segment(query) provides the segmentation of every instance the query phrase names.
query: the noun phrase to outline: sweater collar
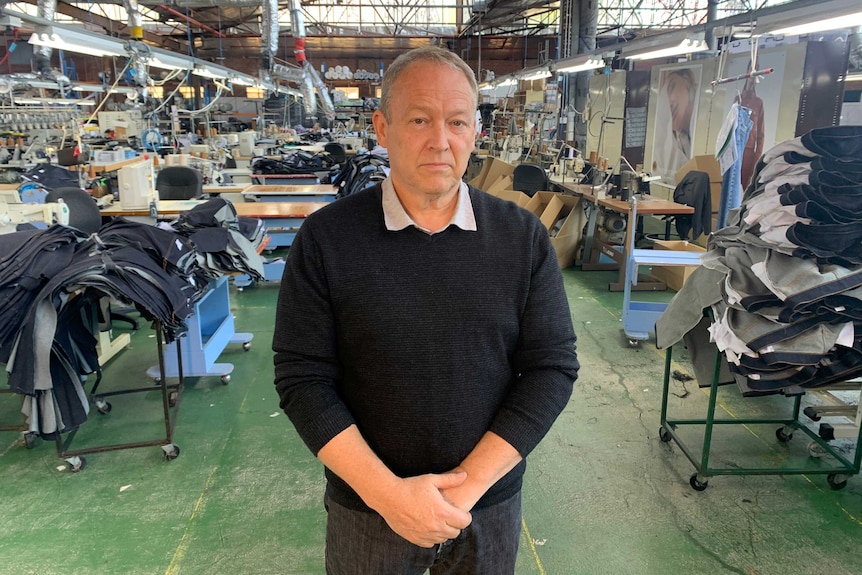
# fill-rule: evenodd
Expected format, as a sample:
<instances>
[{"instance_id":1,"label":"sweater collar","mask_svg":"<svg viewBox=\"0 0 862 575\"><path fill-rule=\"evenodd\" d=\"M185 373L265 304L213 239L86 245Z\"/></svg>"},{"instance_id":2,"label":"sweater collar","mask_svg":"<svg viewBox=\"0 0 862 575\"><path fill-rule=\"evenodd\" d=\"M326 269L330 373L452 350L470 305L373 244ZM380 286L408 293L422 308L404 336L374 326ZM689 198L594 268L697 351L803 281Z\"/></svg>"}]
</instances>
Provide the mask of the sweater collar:
<instances>
[{"instance_id":1,"label":"sweater collar","mask_svg":"<svg viewBox=\"0 0 862 575\"><path fill-rule=\"evenodd\" d=\"M390 231L398 231L413 226L431 236L432 232L420 226L411 218L402 205L394 189L391 178L387 177L382 183L382 204L386 228ZM447 226L439 231L443 231L453 224L466 231L477 231L477 225L468 186L462 181L459 188L458 202L455 213Z\"/></svg>"}]
</instances>

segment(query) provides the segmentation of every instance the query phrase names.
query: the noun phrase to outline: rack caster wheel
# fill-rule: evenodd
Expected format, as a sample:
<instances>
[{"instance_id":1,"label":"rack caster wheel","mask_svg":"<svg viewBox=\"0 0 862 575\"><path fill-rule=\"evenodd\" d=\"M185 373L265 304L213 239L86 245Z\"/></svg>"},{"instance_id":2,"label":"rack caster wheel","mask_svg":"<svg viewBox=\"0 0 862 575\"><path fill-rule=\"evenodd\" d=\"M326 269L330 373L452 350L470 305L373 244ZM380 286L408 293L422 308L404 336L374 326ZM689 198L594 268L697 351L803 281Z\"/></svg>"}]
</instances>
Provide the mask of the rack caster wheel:
<instances>
[{"instance_id":1,"label":"rack caster wheel","mask_svg":"<svg viewBox=\"0 0 862 575\"><path fill-rule=\"evenodd\" d=\"M815 458L819 458L823 456L826 452L824 448L817 443L812 441L807 445L808 452L810 457Z\"/></svg>"},{"instance_id":2,"label":"rack caster wheel","mask_svg":"<svg viewBox=\"0 0 862 575\"><path fill-rule=\"evenodd\" d=\"M639 348L640 346L640 340L632 338L628 338L628 346L631 348Z\"/></svg>"},{"instance_id":3,"label":"rack caster wheel","mask_svg":"<svg viewBox=\"0 0 862 575\"><path fill-rule=\"evenodd\" d=\"M231 380L231 378L230 374L226 374L220 377L220 378L222 382L224 385L228 385Z\"/></svg>"},{"instance_id":4,"label":"rack caster wheel","mask_svg":"<svg viewBox=\"0 0 862 575\"><path fill-rule=\"evenodd\" d=\"M816 422L821 420L821 417L817 413L814 407L809 406L803 409L803 414L810 418L811 420Z\"/></svg>"},{"instance_id":5,"label":"rack caster wheel","mask_svg":"<svg viewBox=\"0 0 862 575\"><path fill-rule=\"evenodd\" d=\"M83 470L86 465L87 461L84 457L77 456L66 460L70 467L70 472L77 473Z\"/></svg>"},{"instance_id":6,"label":"rack caster wheel","mask_svg":"<svg viewBox=\"0 0 862 575\"><path fill-rule=\"evenodd\" d=\"M244 288L242 287L238 287L236 288L237 292L243 292L244 290Z\"/></svg>"},{"instance_id":7,"label":"rack caster wheel","mask_svg":"<svg viewBox=\"0 0 862 575\"><path fill-rule=\"evenodd\" d=\"M99 414L104 415L112 411L112 403L105 401L98 400L100 401L96 401L97 410Z\"/></svg>"},{"instance_id":8,"label":"rack caster wheel","mask_svg":"<svg viewBox=\"0 0 862 575\"><path fill-rule=\"evenodd\" d=\"M704 491L708 486L708 480L705 479L701 481L697 473L696 473L691 476L689 481L690 485L694 490L699 491Z\"/></svg>"},{"instance_id":9,"label":"rack caster wheel","mask_svg":"<svg viewBox=\"0 0 862 575\"><path fill-rule=\"evenodd\" d=\"M155 385L157 386L161 384L161 378L159 377L154 377L153 380L153 385Z\"/></svg>"},{"instance_id":10,"label":"rack caster wheel","mask_svg":"<svg viewBox=\"0 0 862 575\"><path fill-rule=\"evenodd\" d=\"M831 488L835 490L840 490L847 486L847 482L848 476L842 474L836 473L827 475L827 480Z\"/></svg>"},{"instance_id":11,"label":"rack caster wheel","mask_svg":"<svg viewBox=\"0 0 862 575\"><path fill-rule=\"evenodd\" d=\"M170 461L177 458L180 454L180 447L175 444L171 444L162 446L164 453L164 457L166 461Z\"/></svg>"},{"instance_id":12,"label":"rack caster wheel","mask_svg":"<svg viewBox=\"0 0 862 575\"><path fill-rule=\"evenodd\" d=\"M33 449L35 446L37 437L38 437L36 433L28 432L22 435L22 438L25 448L29 449Z\"/></svg>"},{"instance_id":13,"label":"rack caster wheel","mask_svg":"<svg viewBox=\"0 0 862 575\"><path fill-rule=\"evenodd\" d=\"M777 428L775 433L776 437L780 442L785 443L789 442L793 436L793 428L789 426L782 426L784 427Z\"/></svg>"},{"instance_id":14,"label":"rack caster wheel","mask_svg":"<svg viewBox=\"0 0 862 575\"><path fill-rule=\"evenodd\" d=\"M670 432L662 425L659 430L659 438L662 442L667 443L672 440L672 436Z\"/></svg>"},{"instance_id":15,"label":"rack caster wheel","mask_svg":"<svg viewBox=\"0 0 862 575\"><path fill-rule=\"evenodd\" d=\"M251 342L246 342L242 344L242 347L244 351L249 351L251 347Z\"/></svg>"},{"instance_id":16,"label":"rack caster wheel","mask_svg":"<svg viewBox=\"0 0 862 575\"><path fill-rule=\"evenodd\" d=\"M168 398L168 403L169 407L175 407L177 402L178 397L178 393L175 391L173 391L169 393Z\"/></svg>"}]
</instances>

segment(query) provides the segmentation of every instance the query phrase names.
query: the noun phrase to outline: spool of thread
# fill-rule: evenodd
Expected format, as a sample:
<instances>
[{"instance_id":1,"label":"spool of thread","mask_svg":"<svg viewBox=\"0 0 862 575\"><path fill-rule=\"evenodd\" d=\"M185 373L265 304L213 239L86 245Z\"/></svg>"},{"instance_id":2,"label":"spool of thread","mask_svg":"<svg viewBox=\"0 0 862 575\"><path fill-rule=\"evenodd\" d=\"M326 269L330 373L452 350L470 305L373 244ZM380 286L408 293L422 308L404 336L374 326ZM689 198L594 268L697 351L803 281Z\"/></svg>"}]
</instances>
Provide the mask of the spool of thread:
<instances>
[{"instance_id":1,"label":"spool of thread","mask_svg":"<svg viewBox=\"0 0 862 575\"><path fill-rule=\"evenodd\" d=\"M591 164L595 165L597 161L597 152L592 150L589 154L589 160Z\"/></svg>"}]
</instances>

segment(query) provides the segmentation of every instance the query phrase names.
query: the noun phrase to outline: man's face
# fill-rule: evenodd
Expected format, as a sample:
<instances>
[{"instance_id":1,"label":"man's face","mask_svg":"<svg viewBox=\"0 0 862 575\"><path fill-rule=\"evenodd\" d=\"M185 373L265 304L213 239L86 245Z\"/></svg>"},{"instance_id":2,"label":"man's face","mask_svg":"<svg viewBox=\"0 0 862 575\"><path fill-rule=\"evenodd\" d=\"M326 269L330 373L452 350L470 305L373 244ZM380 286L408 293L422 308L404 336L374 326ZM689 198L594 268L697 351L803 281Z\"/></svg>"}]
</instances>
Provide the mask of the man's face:
<instances>
[{"instance_id":1,"label":"man's face","mask_svg":"<svg viewBox=\"0 0 862 575\"><path fill-rule=\"evenodd\" d=\"M672 75L669 79L667 87L667 94L671 112L672 126L672 131L688 130L690 126L692 110L691 107L691 100L689 92L689 83L684 79L676 75Z\"/></svg>"},{"instance_id":2,"label":"man's face","mask_svg":"<svg viewBox=\"0 0 862 575\"><path fill-rule=\"evenodd\" d=\"M418 62L405 69L392 88L388 120L379 109L374 113L373 122L379 143L388 150L392 181L398 193L416 193L428 196L437 196L456 190L466 169L470 154L474 147L475 100L469 82L462 72L442 64Z\"/></svg>"}]
</instances>

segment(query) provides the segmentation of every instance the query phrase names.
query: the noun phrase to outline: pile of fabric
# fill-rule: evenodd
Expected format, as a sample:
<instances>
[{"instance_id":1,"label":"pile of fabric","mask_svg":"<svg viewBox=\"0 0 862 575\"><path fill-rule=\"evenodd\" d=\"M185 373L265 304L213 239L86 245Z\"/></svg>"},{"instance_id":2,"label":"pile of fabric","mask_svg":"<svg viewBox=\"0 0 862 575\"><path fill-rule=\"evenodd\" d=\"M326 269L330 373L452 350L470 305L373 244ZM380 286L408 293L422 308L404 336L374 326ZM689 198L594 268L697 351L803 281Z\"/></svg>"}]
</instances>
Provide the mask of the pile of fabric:
<instances>
[{"instance_id":1,"label":"pile of fabric","mask_svg":"<svg viewBox=\"0 0 862 575\"><path fill-rule=\"evenodd\" d=\"M657 342L662 349L684 338L691 352L700 384L710 385L715 347L725 355L720 383L736 381L745 395L798 392L800 388L823 386L862 375L862 152L862 126L841 126L814 130L798 138L776 145L762 157L739 208L730 212L728 226L712 234L700 266L670 304L657 325ZM711 320L704 319L703 310L711 309Z\"/></svg>"},{"instance_id":2,"label":"pile of fabric","mask_svg":"<svg viewBox=\"0 0 862 575\"><path fill-rule=\"evenodd\" d=\"M218 198L202 205L173 224L177 229L166 229L116 218L89 237L71 228L56 225L44 230L28 229L0 236L0 297L3 303L0 313L0 362L5 362L10 390L25 396L24 409L30 430L46 438L74 429L88 419L89 403L81 378L98 370L97 337L97 311L100 299L107 297L138 309L147 320L159 322L168 343L183 335L194 304L209 290L209 279L228 273L247 273L258 279L263 279L262 262L255 249L262 237L262 223L247 222L252 241L242 235L233 206Z\"/></svg>"},{"instance_id":3,"label":"pile of fabric","mask_svg":"<svg viewBox=\"0 0 862 575\"><path fill-rule=\"evenodd\" d=\"M388 157L374 154L358 154L351 157L344 163L336 176L332 178L331 183L338 188L337 198L341 198L370 187L382 181L388 176L389 170Z\"/></svg>"}]
</instances>

